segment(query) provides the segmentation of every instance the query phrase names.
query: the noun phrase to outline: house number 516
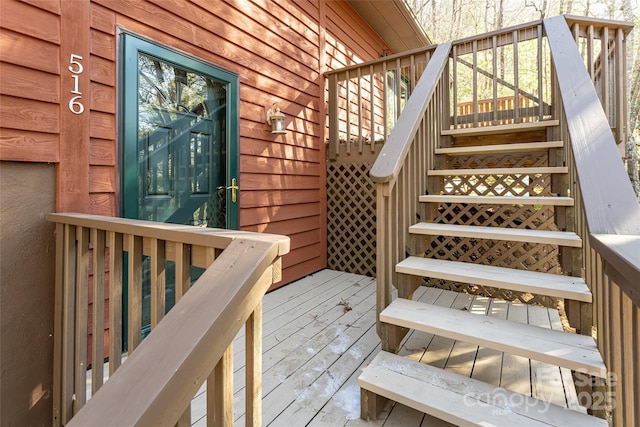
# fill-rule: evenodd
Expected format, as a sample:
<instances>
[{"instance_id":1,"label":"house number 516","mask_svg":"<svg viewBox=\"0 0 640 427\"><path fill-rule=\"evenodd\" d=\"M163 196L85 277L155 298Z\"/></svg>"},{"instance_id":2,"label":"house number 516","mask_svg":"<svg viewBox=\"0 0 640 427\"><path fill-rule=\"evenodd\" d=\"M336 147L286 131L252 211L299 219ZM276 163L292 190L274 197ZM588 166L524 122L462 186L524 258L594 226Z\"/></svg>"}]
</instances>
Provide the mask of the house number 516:
<instances>
[{"instance_id":1,"label":"house number 516","mask_svg":"<svg viewBox=\"0 0 640 427\"><path fill-rule=\"evenodd\" d=\"M82 99L82 92L79 91L79 79L80 75L84 70L82 63L80 62L83 58L82 56L75 54L70 54L70 64L68 68L72 74L72 78L74 81L73 89L70 91L73 96L69 101L68 107L72 113L77 114L82 114L84 111L84 106L80 100Z\"/></svg>"}]
</instances>

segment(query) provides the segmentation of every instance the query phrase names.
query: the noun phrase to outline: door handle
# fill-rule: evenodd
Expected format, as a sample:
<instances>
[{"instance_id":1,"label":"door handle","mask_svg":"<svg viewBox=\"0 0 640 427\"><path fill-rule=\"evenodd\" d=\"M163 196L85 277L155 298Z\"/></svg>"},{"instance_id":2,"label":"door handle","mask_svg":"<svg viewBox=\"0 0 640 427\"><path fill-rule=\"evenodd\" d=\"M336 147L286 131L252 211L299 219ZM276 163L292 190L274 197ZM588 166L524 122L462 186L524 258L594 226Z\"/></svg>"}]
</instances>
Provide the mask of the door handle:
<instances>
[{"instance_id":1,"label":"door handle","mask_svg":"<svg viewBox=\"0 0 640 427\"><path fill-rule=\"evenodd\" d=\"M228 186L227 189L231 189L231 197L232 203L236 203L237 199L237 192L239 189L238 185L237 184L237 180L238 179L234 178L232 180L231 186Z\"/></svg>"}]
</instances>

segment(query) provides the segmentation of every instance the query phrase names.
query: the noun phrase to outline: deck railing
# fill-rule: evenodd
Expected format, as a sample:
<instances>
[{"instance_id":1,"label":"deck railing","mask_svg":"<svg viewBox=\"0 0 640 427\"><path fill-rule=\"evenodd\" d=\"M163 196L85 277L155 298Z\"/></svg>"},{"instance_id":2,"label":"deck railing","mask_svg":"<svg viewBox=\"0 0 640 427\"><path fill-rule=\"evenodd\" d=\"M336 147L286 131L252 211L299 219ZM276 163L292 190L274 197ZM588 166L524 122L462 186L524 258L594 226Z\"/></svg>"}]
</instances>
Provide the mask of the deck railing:
<instances>
[{"instance_id":1,"label":"deck railing","mask_svg":"<svg viewBox=\"0 0 640 427\"><path fill-rule=\"evenodd\" d=\"M545 20L544 24L553 56L562 59L554 61L559 100L560 137L566 142L567 152L566 159L570 174L568 182L570 195L576 199L576 231L582 238L584 246L576 262L593 294L592 311L580 313L588 319L582 319L582 333L591 334L590 322L594 324L599 349L610 372L607 389L596 391L591 402L592 410L612 411L614 426L640 425L640 368L638 364L640 357L640 208L623 166L610 126L609 119L593 84L592 75L582 65L582 59L567 25L562 17ZM612 29L613 23L609 22L610 31L620 34L619 29Z\"/></svg>"},{"instance_id":2,"label":"deck railing","mask_svg":"<svg viewBox=\"0 0 640 427\"><path fill-rule=\"evenodd\" d=\"M428 46L423 48L384 57L364 63L327 72L329 100L329 124L328 157L333 160L343 151L347 154L351 154L352 150L362 154L367 147L370 152L375 152L376 146L384 142L393 128L429 61L436 46Z\"/></svg>"},{"instance_id":3,"label":"deck railing","mask_svg":"<svg viewBox=\"0 0 640 427\"><path fill-rule=\"evenodd\" d=\"M543 38L542 21L537 21L517 26L463 39L453 43L450 68L452 74L450 124L453 129L460 128L525 122L542 120L550 116L552 102L550 89L549 56ZM511 99L511 102L500 102L505 99ZM461 106L465 107L461 115Z\"/></svg>"},{"instance_id":4,"label":"deck railing","mask_svg":"<svg viewBox=\"0 0 640 427\"><path fill-rule=\"evenodd\" d=\"M632 24L624 22L571 16L567 16L566 20L570 28L586 67L616 138L616 142L620 144L626 141L626 125L628 110L627 94L626 47L626 36L633 28Z\"/></svg>"},{"instance_id":5,"label":"deck railing","mask_svg":"<svg viewBox=\"0 0 640 427\"><path fill-rule=\"evenodd\" d=\"M271 284L280 280L281 268L280 257L289 251L288 237L77 214L49 214L48 219L56 224L56 309L54 345L54 425L99 425L107 420L110 425L190 425L190 401L206 379L208 388L207 407L211 425L229 425L233 424L232 343L237 332L246 324L246 417L250 425L261 425L261 300ZM150 268L151 334L141 343L143 259L148 257ZM166 260L175 263L175 307L165 315L165 286L167 281ZM122 305L125 280L127 284L128 353L126 362L122 364ZM87 337L89 329L93 330L91 348L91 398L87 402ZM104 359L103 336L105 316L108 323L108 347L109 379L103 384ZM207 269L191 288L191 265ZM88 295L92 295L92 317L88 316ZM92 277L89 281L90 257Z\"/></svg>"},{"instance_id":6,"label":"deck railing","mask_svg":"<svg viewBox=\"0 0 640 427\"><path fill-rule=\"evenodd\" d=\"M424 194L427 184L427 176L426 172L433 163L434 148L447 121L448 75L448 61L451 44L447 43L438 46L406 106L387 142L384 146L371 170L370 175L376 184L377 200L377 257L376 261L377 293L377 307L378 313L391 303L393 285L398 283L392 267L406 256L410 237L407 229L416 221L419 195ZM378 332L381 337L384 349L394 349L399 343L398 336L393 329L387 329L378 321Z\"/></svg>"}]
</instances>

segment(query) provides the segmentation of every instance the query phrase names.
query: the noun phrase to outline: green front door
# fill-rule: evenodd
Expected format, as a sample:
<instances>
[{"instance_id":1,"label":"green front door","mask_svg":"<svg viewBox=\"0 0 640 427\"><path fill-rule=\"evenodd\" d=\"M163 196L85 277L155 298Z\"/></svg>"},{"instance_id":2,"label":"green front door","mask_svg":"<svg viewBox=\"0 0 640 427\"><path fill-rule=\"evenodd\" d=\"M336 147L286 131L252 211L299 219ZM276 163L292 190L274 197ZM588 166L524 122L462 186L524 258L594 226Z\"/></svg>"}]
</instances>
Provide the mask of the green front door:
<instances>
[{"instance_id":1,"label":"green front door","mask_svg":"<svg viewBox=\"0 0 640 427\"><path fill-rule=\"evenodd\" d=\"M127 34L122 34L122 115L123 134L122 217L197 226L237 229L239 197L237 193L238 151L238 76L180 53ZM143 264L143 330L148 330L149 294L148 259ZM168 310L174 303L173 262L166 262L166 305ZM198 278L199 272L194 270L191 278Z\"/></svg>"},{"instance_id":2,"label":"green front door","mask_svg":"<svg viewBox=\"0 0 640 427\"><path fill-rule=\"evenodd\" d=\"M123 217L163 222L235 229L238 224L238 195L232 183L237 183L238 112L238 76L168 49L129 35L123 35L124 68L123 73L123 125L124 129Z\"/></svg>"}]
</instances>

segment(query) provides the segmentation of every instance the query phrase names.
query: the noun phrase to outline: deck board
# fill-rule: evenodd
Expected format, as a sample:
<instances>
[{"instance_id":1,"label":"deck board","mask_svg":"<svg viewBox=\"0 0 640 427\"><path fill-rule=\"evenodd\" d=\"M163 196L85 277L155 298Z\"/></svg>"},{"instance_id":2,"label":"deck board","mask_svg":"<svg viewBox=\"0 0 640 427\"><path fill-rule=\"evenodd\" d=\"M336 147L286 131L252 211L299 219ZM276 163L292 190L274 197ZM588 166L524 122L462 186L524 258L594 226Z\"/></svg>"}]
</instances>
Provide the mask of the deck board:
<instances>
[{"instance_id":1,"label":"deck board","mask_svg":"<svg viewBox=\"0 0 640 427\"><path fill-rule=\"evenodd\" d=\"M357 385L358 376L380 350L380 343L375 331L375 280L364 276L327 270L323 270L297 282L267 294L263 302L263 426L361 427L365 426L442 427L451 425L399 404L388 404L379 420L366 422L360 419L360 391ZM417 331L411 331L401 344L400 355L459 373L527 395L549 395L558 403L579 409L569 370L548 369L547 365L497 351ZM413 296L416 300L473 312L484 312L491 316L559 329L561 325L557 311L431 288L420 287ZM234 425L244 425L244 329L234 340ZM206 393L204 385L192 401L192 426L206 426ZM543 374L551 380L548 385L537 380L537 374ZM345 310L345 301L352 310ZM90 389L90 372L87 385Z\"/></svg>"}]
</instances>

